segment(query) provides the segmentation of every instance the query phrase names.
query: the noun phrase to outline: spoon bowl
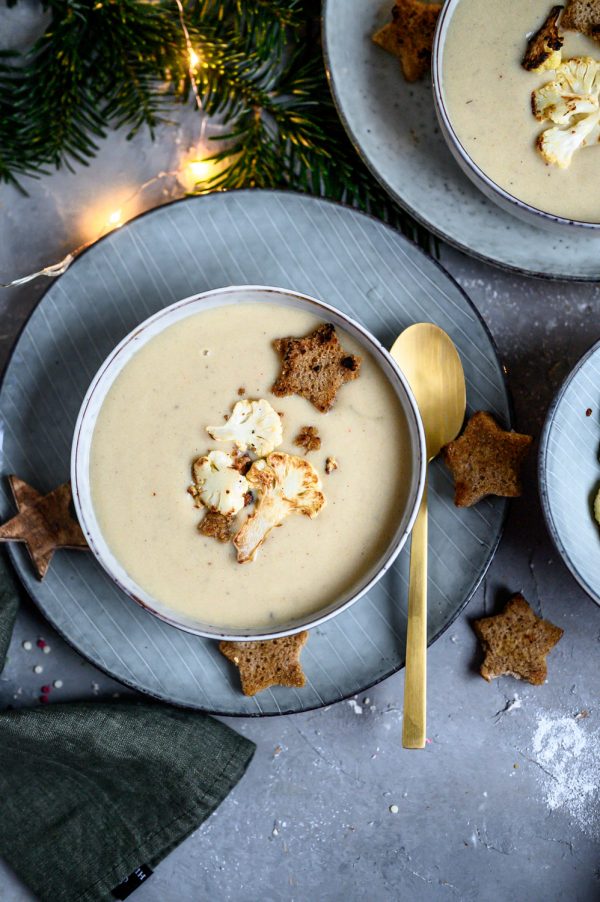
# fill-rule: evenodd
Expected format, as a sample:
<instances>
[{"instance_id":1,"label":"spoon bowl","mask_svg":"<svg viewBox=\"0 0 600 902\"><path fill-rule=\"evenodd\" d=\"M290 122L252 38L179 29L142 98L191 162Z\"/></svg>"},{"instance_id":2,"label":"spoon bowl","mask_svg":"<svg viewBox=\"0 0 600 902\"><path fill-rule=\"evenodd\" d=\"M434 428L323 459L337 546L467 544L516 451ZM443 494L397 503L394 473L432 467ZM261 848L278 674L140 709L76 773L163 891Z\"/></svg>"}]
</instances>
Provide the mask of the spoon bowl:
<instances>
[{"instance_id":1,"label":"spoon bowl","mask_svg":"<svg viewBox=\"0 0 600 902\"><path fill-rule=\"evenodd\" d=\"M404 372L417 402L422 418L426 439L428 461L437 456L442 448L456 437L464 420L466 405L466 391L463 367L455 345L442 329L431 323L420 323L407 328L396 340L391 350L391 354Z\"/></svg>"}]
</instances>

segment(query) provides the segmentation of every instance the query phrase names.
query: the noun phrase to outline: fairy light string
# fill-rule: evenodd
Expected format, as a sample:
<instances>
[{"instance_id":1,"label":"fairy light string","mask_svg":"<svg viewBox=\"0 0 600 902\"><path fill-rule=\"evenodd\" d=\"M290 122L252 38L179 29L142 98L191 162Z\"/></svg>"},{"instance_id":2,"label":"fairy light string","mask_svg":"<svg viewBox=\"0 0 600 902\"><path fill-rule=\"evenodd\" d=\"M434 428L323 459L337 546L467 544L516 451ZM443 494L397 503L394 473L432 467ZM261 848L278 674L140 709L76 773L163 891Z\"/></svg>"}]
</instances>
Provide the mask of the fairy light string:
<instances>
[{"instance_id":1,"label":"fairy light string","mask_svg":"<svg viewBox=\"0 0 600 902\"><path fill-rule=\"evenodd\" d=\"M198 147L193 151L188 153L179 168L161 172L149 179L124 198L115 201L113 210L103 217L102 226L97 230L92 238L72 250L61 260L32 273L17 278L9 282L0 282L0 289L14 288L25 284L39 277L55 278L63 274L81 252L107 234L124 225L133 214L127 214L127 209L150 187L169 178L174 179L178 188L169 195L169 200L182 198L203 182L208 182L215 171L215 165L212 159L202 159L202 147ZM203 121L202 133L206 132ZM103 202L105 209L107 204Z\"/></svg>"},{"instance_id":2,"label":"fairy light string","mask_svg":"<svg viewBox=\"0 0 600 902\"><path fill-rule=\"evenodd\" d=\"M202 105L195 76L195 68L199 65L200 59L193 47L185 19L185 15L182 0L175 0L178 10L180 22L187 50L188 73L195 103L199 111L202 111Z\"/></svg>"},{"instance_id":3,"label":"fairy light string","mask_svg":"<svg viewBox=\"0 0 600 902\"><path fill-rule=\"evenodd\" d=\"M81 252L105 235L124 224L125 220L123 209L140 196L148 187L169 176L178 176L181 170L173 170L168 172L161 172L145 182L127 197L107 216L102 228L89 240L83 243L70 252L60 261L45 267L37 271L15 279L7 283L0 283L0 288L11 288L23 285L39 277L55 278L63 274Z\"/></svg>"},{"instance_id":4,"label":"fairy light string","mask_svg":"<svg viewBox=\"0 0 600 902\"><path fill-rule=\"evenodd\" d=\"M15 279L7 283L0 282L0 288L11 288L21 286L39 277L55 278L65 273L73 261L81 252L111 231L122 226L126 220L123 210L142 194L147 188L166 178L175 177L183 187L178 196L183 196L188 192L184 182L191 182L195 185L208 180L213 170L212 161L198 158L198 152L179 169L161 172L146 181L128 197L121 201L118 207L108 215L104 226L95 237L71 251L60 261L29 274ZM196 108L202 113L203 108L194 72L200 63L200 56L194 49L186 22L184 8L181 0L175 0L178 10L179 18L186 48L187 68ZM205 115L201 122L200 143L204 141L207 123Z\"/></svg>"},{"instance_id":5,"label":"fairy light string","mask_svg":"<svg viewBox=\"0 0 600 902\"><path fill-rule=\"evenodd\" d=\"M8 283L0 283L0 288L9 288L23 285L31 281L40 276L45 276L49 278L54 278L63 274L68 268L77 255L88 245L84 245L68 254L65 258L57 263L46 267L36 272L16 279Z\"/></svg>"}]
</instances>

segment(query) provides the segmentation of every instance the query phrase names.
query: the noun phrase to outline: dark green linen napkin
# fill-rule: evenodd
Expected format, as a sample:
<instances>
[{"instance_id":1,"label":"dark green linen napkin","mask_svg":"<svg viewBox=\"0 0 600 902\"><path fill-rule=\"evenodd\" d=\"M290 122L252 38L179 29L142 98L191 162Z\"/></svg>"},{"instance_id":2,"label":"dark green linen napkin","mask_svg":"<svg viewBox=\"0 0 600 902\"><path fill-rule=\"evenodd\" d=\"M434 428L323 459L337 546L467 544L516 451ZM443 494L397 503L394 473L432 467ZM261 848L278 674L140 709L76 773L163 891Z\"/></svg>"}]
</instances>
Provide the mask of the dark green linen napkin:
<instances>
[{"instance_id":1,"label":"dark green linen napkin","mask_svg":"<svg viewBox=\"0 0 600 902\"><path fill-rule=\"evenodd\" d=\"M8 560L5 552L1 550L0 555L0 674L3 669L18 609L21 589L13 569Z\"/></svg>"},{"instance_id":2,"label":"dark green linen napkin","mask_svg":"<svg viewBox=\"0 0 600 902\"><path fill-rule=\"evenodd\" d=\"M0 854L43 902L100 902L114 899L110 891L142 865L152 868L211 814L242 776L255 750L253 744L213 718L156 703L124 700L112 702L82 702L0 712ZM10 567L4 559L0 565L0 652L4 649L13 626L18 596Z\"/></svg>"},{"instance_id":3,"label":"dark green linen napkin","mask_svg":"<svg viewBox=\"0 0 600 902\"><path fill-rule=\"evenodd\" d=\"M40 899L49 902L93 902L112 899L111 890L140 865L154 866L208 817L242 776L255 748L252 744L215 719L157 704L121 701L106 703L72 703L1 713L0 718L0 853Z\"/></svg>"}]
</instances>

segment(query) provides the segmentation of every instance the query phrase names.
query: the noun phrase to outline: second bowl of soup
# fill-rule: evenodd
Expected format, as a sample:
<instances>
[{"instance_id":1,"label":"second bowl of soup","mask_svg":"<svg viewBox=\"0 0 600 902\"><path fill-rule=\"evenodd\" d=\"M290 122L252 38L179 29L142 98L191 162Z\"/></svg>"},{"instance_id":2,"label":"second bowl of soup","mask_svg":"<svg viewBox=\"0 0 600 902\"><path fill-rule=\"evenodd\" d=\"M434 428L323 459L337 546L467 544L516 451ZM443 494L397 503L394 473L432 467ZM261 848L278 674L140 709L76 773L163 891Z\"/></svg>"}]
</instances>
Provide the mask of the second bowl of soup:
<instances>
[{"instance_id":1,"label":"second bowl of soup","mask_svg":"<svg viewBox=\"0 0 600 902\"><path fill-rule=\"evenodd\" d=\"M503 0L448 0L441 12L435 38L433 56L433 86L437 114L446 142L462 169L488 197L513 214L533 224L557 230L600 229L600 195L596 188L600 167L600 44L577 32L562 27L561 7L554 7L546 0ZM545 26L549 35L554 29L562 46L555 53L542 36L536 47L541 47L540 66L533 70L524 67L523 61L534 35Z\"/></svg>"}]
</instances>

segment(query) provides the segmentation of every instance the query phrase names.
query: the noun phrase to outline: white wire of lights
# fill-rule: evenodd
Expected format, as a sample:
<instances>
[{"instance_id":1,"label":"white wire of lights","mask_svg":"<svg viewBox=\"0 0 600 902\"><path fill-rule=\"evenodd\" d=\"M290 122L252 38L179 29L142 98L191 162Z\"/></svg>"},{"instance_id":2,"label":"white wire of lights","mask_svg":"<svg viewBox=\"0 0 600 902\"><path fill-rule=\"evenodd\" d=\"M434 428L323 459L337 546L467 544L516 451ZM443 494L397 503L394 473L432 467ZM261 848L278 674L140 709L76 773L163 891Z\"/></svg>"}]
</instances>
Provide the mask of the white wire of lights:
<instances>
[{"instance_id":1,"label":"white wire of lights","mask_svg":"<svg viewBox=\"0 0 600 902\"><path fill-rule=\"evenodd\" d=\"M39 277L55 278L63 274L81 252L110 231L121 227L126 220L122 210L149 187L166 178L173 177L177 179L181 186L180 196L185 195L190 183L195 185L208 180L215 170L212 160L198 158L199 150L194 155L186 160L180 169L160 172L155 176L145 182L109 214L100 232L94 238L71 251L60 261L6 283L0 283L0 288L10 288L23 285ZM184 37L188 61L188 73L196 107L202 113L202 104L195 76L195 72L200 62L200 57L194 49L185 20L184 9L181 0L175 0ZM201 127L200 142L201 146L205 136L207 120L204 116Z\"/></svg>"}]
</instances>

